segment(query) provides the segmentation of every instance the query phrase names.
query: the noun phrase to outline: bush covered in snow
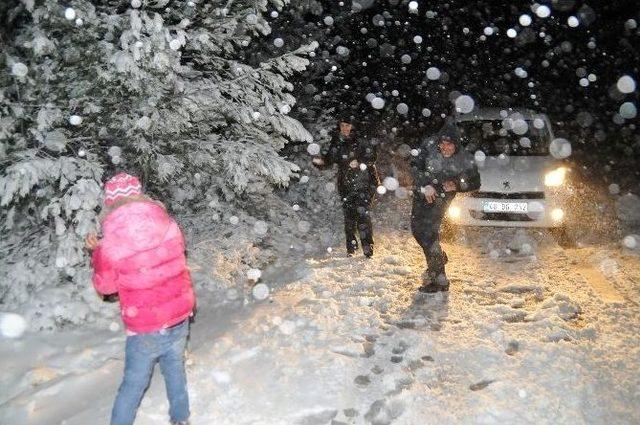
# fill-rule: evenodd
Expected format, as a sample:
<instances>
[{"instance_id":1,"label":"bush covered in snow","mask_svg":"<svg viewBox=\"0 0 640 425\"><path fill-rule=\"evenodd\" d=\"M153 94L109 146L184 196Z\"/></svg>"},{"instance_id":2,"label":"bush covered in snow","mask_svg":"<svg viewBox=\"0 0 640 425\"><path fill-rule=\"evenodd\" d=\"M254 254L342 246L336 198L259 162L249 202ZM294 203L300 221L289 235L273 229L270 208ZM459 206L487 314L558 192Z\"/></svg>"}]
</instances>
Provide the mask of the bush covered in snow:
<instances>
[{"instance_id":1,"label":"bush covered in snow","mask_svg":"<svg viewBox=\"0 0 640 425\"><path fill-rule=\"evenodd\" d=\"M57 1L26 1L1 9L12 37L3 37L0 79L0 221L4 236L0 243L0 303L3 309L16 309L37 293L28 316L40 327L87 322L95 305L89 286L88 257L83 250L83 237L96 229L102 179L119 170L140 174L148 192L165 202L174 213L186 214L195 207L217 202L231 204L242 196L250 200L258 193L270 192L273 185L286 186L299 168L278 153L290 141L311 141L311 134L288 113L295 102L289 78L309 65L305 56L317 47L313 44L282 53L253 67L242 61L253 39L271 33L268 22L261 16L270 6L268 1L227 3L222 1L196 3L156 1L134 2L73 0L66 11ZM82 308L71 307L70 300L81 301ZM275 0L271 6L283 7L285 2Z\"/></svg>"}]
</instances>

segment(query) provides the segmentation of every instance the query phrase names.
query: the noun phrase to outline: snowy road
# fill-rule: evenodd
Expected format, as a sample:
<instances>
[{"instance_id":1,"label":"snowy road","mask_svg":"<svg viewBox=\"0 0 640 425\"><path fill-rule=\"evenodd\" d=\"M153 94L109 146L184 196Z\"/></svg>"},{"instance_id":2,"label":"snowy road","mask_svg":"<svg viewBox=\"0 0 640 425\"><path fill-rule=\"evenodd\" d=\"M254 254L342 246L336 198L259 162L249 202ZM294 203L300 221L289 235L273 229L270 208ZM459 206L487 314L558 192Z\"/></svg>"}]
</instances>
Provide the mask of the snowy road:
<instances>
[{"instance_id":1,"label":"snowy road","mask_svg":"<svg viewBox=\"0 0 640 425\"><path fill-rule=\"evenodd\" d=\"M423 258L402 222L392 228L379 229L375 256L372 260L336 253L307 261L277 277L271 299L236 311L206 311L206 300L201 298L199 318L193 329L188 370L193 413L192 424L376 424L509 423L619 424L640 422L640 260L612 245L569 250L560 249L547 234L535 231L521 232L510 230L468 232L455 244L446 244L452 288L449 295L416 295ZM89 337L67 335L55 339L59 342L31 363L25 360L0 382L11 385L11 395L2 391L0 422L16 424L62 423L71 424L105 423L121 371L121 337L108 341L100 335ZM167 408L161 376L157 373L138 415L139 425L165 423ZM4 358L22 347L33 346L27 342L3 342L0 346ZM29 365L38 365L22 378L15 375Z\"/></svg>"}]
</instances>

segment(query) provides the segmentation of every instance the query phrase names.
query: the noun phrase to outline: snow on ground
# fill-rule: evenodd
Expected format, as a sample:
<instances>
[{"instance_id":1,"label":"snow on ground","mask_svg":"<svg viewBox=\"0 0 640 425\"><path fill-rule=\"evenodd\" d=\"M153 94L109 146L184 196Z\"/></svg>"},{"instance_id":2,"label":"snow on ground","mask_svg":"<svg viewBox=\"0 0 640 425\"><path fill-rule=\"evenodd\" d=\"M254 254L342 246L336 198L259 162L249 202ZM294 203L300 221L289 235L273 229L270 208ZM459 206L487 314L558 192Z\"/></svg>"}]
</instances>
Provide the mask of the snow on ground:
<instances>
[{"instance_id":1,"label":"snow on ground","mask_svg":"<svg viewBox=\"0 0 640 425\"><path fill-rule=\"evenodd\" d=\"M640 262L636 254L612 245L563 250L544 232L507 229L466 231L452 244L446 244L452 288L449 295L417 295L423 264L422 254L407 229L408 223L390 217L408 217L406 207L382 205L378 209L376 254L373 259L347 258L337 246L333 253L310 258L294 267L266 272L262 279L275 289L268 300L234 308L207 309L207 293L200 297L198 318L192 329L188 365L193 424L334 424L529 423L640 423ZM4 369L0 382L0 424L69 424L106 423L121 373L124 336L120 332L73 332L52 334L28 334L21 339L0 341ZM140 409L137 424L167 423L167 407L161 375L158 370Z\"/></svg>"}]
</instances>

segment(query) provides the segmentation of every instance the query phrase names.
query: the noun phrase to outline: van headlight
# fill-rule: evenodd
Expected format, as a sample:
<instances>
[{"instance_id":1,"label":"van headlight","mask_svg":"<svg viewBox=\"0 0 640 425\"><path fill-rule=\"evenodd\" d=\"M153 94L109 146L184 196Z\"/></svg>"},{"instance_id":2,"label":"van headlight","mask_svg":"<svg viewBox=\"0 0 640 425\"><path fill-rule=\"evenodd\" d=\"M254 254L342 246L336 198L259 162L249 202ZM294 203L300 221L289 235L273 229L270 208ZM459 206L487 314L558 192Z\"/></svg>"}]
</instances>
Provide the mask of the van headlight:
<instances>
[{"instance_id":1,"label":"van headlight","mask_svg":"<svg viewBox=\"0 0 640 425\"><path fill-rule=\"evenodd\" d=\"M566 168L561 167L547 173L544 180L546 186L552 187L556 187L560 186L564 183L565 179L566 172Z\"/></svg>"},{"instance_id":2,"label":"van headlight","mask_svg":"<svg viewBox=\"0 0 640 425\"><path fill-rule=\"evenodd\" d=\"M556 208L552 210L551 215L552 219L557 222L559 222L563 220L564 216L564 212L563 210L559 208Z\"/></svg>"}]
</instances>

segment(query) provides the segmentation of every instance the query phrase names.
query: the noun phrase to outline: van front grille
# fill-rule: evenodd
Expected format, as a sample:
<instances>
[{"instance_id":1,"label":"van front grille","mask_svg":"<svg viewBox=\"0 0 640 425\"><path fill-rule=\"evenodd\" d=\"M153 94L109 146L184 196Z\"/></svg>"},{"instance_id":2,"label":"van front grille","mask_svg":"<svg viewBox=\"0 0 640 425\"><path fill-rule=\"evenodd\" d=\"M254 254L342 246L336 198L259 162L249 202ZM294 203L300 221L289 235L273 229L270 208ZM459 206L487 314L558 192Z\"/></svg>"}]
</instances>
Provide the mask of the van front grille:
<instances>
[{"instance_id":1,"label":"van front grille","mask_svg":"<svg viewBox=\"0 0 640 425\"><path fill-rule=\"evenodd\" d=\"M477 192L474 192L470 195L475 198L498 199L544 199L545 197L544 192L515 192L511 193L493 192L486 192L481 191Z\"/></svg>"}]
</instances>

